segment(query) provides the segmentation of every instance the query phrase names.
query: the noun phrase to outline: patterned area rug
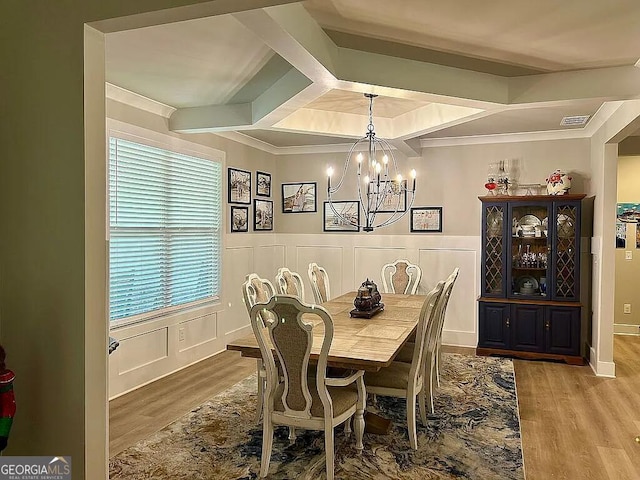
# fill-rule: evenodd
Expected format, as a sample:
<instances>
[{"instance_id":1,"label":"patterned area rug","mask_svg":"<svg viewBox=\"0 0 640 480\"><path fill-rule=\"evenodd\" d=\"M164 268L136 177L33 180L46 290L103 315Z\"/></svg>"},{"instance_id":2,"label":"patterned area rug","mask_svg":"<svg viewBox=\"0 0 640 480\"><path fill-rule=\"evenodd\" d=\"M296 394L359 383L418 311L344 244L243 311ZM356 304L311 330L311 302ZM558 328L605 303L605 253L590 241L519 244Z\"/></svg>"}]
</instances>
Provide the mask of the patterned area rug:
<instances>
[{"instance_id":1,"label":"patterned area rug","mask_svg":"<svg viewBox=\"0 0 640 480\"><path fill-rule=\"evenodd\" d=\"M378 396L376 411L394 422L389 435L365 434L363 455L357 455L354 445L354 437L346 438L342 426L336 428L336 478L345 480L368 479L421 479L524 480L524 473L514 372L511 359L443 354L442 386L435 393L435 414L429 416L427 425L423 426L418 418L418 451L411 450L408 442L404 400ZM256 376L250 376L147 439L129 448L112 458L109 466L111 479L256 479L259 474L262 434L261 426L255 423ZM269 472L272 479L326 479L323 432L299 431L296 443L289 446L287 427L277 427Z\"/></svg>"}]
</instances>

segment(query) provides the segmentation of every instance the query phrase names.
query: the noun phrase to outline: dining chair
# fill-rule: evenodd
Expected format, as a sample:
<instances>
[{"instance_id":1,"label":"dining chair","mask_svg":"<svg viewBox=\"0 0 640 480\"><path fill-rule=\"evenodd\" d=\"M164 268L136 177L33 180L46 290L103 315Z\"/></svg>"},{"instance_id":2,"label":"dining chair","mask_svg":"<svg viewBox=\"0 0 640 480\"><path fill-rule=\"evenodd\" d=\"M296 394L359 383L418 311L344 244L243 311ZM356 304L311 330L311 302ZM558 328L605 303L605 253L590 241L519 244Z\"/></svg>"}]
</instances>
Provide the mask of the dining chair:
<instances>
[{"instance_id":1,"label":"dining chair","mask_svg":"<svg viewBox=\"0 0 640 480\"><path fill-rule=\"evenodd\" d=\"M263 421L263 436L260 477L267 477L273 444L274 425L284 425L324 431L327 480L332 480L334 476L334 428L341 423L350 421L353 416L357 452L363 451L364 417L366 394L363 378L365 372L360 370L340 378L327 377L327 360L333 337L333 320L327 310L318 305L308 305L291 295L276 295L267 304L254 305L250 314L252 328L258 342L266 371L266 385ZM313 342L313 329L323 325L324 329L323 339L315 370L310 368L310 355ZM272 314L267 320L266 329L261 326L265 311ZM276 369L276 356L280 363L281 373Z\"/></svg>"},{"instance_id":2,"label":"dining chair","mask_svg":"<svg viewBox=\"0 0 640 480\"><path fill-rule=\"evenodd\" d=\"M459 269L457 266L444 283L443 291L436 309L436 313L434 317L433 324L428 327L427 335L424 346L423 364L426 387L421 393L428 405L431 413L434 413L434 403L433 398L434 380L440 388L440 386L441 344L443 327L446 315L446 311L451 294L459 273ZM404 363L411 363L413 356L414 343L408 342L400 351L397 355L395 360Z\"/></svg>"},{"instance_id":3,"label":"dining chair","mask_svg":"<svg viewBox=\"0 0 640 480\"><path fill-rule=\"evenodd\" d=\"M304 287L302 277L297 273L285 267L282 267L278 269L275 279L279 294L293 295L303 302L305 301L304 292Z\"/></svg>"},{"instance_id":4,"label":"dining chair","mask_svg":"<svg viewBox=\"0 0 640 480\"><path fill-rule=\"evenodd\" d=\"M260 278L256 273L251 273L246 276L245 282L242 285L243 300L250 316L251 308L257 303L267 303L276 293L273 284L267 279ZM263 412L263 401L266 378L266 373L262 359L257 359L258 388L257 401L257 423L261 420ZM260 316L259 320L265 325L264 317Z\"/></svg>"},{"instance_id":5,"label":"dining chair","mask_svg":"<svg viewBox=\"0 0 640 480\"><path fill-rule=\"evenodd\" d=\"M445 283L445 289L443 293L445 294L443 307L439 319L438 330L436 334L436 343L433 362L434 364L433 369L434 369L438 387L440 387L440 376L441 354L442 335L444 322L445 322L446 312L449 300L459 274L459 268L456 267ZM433 405L433 398L430 403Z\"/></svg>"},{"instance_id":6,"label":"dining chair","mask_svg":"<svg viewBox=\"0 0 640 480\"><path fill-rule=\"evenodd\" d=\"M316 303L321 304L331 299L330 292L330 284L328 275L325 269L313 262L308 265L308 275Z\"/></svg>"},{"instance_id":7,"label":"dining chair","mask_svg":"<svg viewBox=\"0 0 640 480\"><path fill-rule=\"evenodd\" d=\"M405 259L400 259L392 263L386 264L382 267L381 272L383 289L384 293L392 293L415 294L418 288L422 274L422 272L419 266L411 263Z\"/></svg>"},{"instance_id":8,"label":"dining chair","mask_svg":"<svg viewBox=\"0 0 640 480\"><path fill-rule=\"evenodd\" d=\"M368 393L383 396L392 396L406 399L406 413L410 445L413 449L417 449L416 415L416 400L419 399L421 421L426 425L426 406L425 402L426 396L419 396L420 392L426 387L423 364L424 344L429 326L433 323L437 305L443 290L444 282L440 281L427 295L421 310L416 331L416 341L414 345L411 363L395 361L389 366L383 368L376 372L366 372L364 379Z\"/></svg>"}]
</instances>

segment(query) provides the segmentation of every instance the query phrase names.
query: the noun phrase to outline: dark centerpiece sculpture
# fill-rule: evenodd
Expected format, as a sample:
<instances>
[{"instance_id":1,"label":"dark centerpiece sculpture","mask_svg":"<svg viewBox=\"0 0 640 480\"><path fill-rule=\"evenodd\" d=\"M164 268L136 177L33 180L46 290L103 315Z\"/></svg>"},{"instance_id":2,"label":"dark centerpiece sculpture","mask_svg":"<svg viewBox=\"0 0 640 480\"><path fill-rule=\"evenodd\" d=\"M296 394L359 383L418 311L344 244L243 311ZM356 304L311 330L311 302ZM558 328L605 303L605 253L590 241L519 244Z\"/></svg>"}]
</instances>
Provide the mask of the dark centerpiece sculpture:
<instances>
[{"instance_id":1,"label":"dark centerpiece sculpture","mask_svg":"<svg viewBox=\"0 0 640 480\"><path fill-rule=\"evenodd\" d=\"M360 287L354 300L354 305L356 308L350 312L351 317L365 318L369 318L383 310L384 305L381 301L381 296L375 283L368 278Z\"/></svg>"}]
</instances>

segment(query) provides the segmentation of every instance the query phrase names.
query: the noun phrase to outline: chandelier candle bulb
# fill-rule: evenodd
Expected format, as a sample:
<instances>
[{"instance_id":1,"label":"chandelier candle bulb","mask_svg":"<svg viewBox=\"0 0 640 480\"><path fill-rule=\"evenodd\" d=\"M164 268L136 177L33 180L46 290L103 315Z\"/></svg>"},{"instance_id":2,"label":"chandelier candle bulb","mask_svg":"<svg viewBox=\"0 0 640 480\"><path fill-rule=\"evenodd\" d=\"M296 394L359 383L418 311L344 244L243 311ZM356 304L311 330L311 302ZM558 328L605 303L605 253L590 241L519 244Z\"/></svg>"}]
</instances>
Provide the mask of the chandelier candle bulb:
<instances>
[{"instance_id":1,"label":"chandelier candle bulb","mask_svg":"<svg viewBox=\"0 0 640 480\"><path fill-rule=\"evenodd\" d=\"M332 188L331 187L331 177L333 174L333 167L328 167L327 169L327 173L328 189Z\"/></svg>"},{"instance_id":2,"label":"chandelier candle bulb","mask_svg":"<svg viewBox=\"0 0 640 480\"><path fill-rule=\"evenodd\" d=\"M416 170L414 169L412 169L410 173L410 175L413 181L412 184L412 191L414 191L415 193L416 183L416 175L417 177Z\"/></svg>"}]
</instances>

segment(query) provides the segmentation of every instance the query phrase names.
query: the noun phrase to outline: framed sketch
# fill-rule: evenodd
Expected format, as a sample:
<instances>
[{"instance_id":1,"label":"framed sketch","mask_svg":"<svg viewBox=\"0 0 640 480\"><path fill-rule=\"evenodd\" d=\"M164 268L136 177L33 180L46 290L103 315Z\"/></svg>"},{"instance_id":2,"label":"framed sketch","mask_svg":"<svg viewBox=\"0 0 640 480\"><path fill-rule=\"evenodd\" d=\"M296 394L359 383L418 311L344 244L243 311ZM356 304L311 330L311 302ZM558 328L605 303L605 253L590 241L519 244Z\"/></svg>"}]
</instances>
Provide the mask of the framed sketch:
<instances>
[{"instance_id":1,"label":"framed sketch","mask_svg":"<svg viewBox=\"0 0 640 480\"><path fill-rule=\"evenodd\" d=\"M616 221L616 248L622 248L622 249L626 248L626 242L627 224L619 221Z\"/></svg>"},{"instance_id":2,"label":"framed sketch","mask_svg":"<svg viewBox=\"0 0 640 480\"><path fill-rule=\"evenodd\" d=\"M230 211L231 222L231 232L248 232L248 225L249 207L245 206L230 206L231 212Z\"/></svg>"},{"instance_id":3,"label":"framed sketch","mask_svg":"<svg viewBox=\"0 0 640 480\"><path fill-rule=\"evenodd\" d=\"M256 171L256 196L260 196L271 197L271 174L266 172Z\"/></svg>"},{"instance_id":4,"label":"framed sketch","mask_svg":"<svg viewBox=\"0 0 640 480\"><path fill-rule=\"evenodd\" d=\"M323 231L328 232L348 232L359 231L360 210L358 201L340 201L332 202L336 212L331 208L331 202L324 201Z\"/></svg>"},{"instance_id":5,"label":"framed sketch","mask_svg":"<svg viewBox=\"0 0 640 480\"><path fill-rule=\"evenodd\" d=\"M416 207L411 209L411 215L410 219L411 223L411 232L442 232L442 207Z\"/></svg>"},{"instance_id":6,"label":"framed sketch","mask_svg":"<svg viewBox=\"0 0 640 480\"><path fill-rule=\"evenodd\" d=\"M286 183L282 184L282 203L283 213L298 213L317 212L316 198L316 182L310 182L306 183Z\"/></svg>"},{"instance_id":7,"label":"framed sketch","mask_svg":"<svg viewBox=\"0 0 640 480\"><path fill-rule=\"evenodd\" d=\"M228 168L228 202L232 203L251 204L251 173L248 171L232 168Z\"/></svg>"},{"instance_id":8,"label":"framed sketch","mask_svg":"<svg viewBox=\"0 0 640 480\"><path fill-rule=\"evenodd\" d=\"M407 181L403 180L401 183L400 188L397 182L391 182L394 188L389 192L385 194L381 201L379 209L376 211L379 213L393 213L397 211L402 212L406 212L406 201L407 195L406 191ZM372 184L373 188L377 188L375 184Z\"/></svg>"},{"instance_id":9,"label":"framed sketch","mask_svg":"<svg viewBox=\"0 0 640 480\"><path fill-rule=\"evenodd\" d=\"M273 230L273 201L268 200L254 199L254 231L268 231Z\"/></svg>"}]
</instances>

